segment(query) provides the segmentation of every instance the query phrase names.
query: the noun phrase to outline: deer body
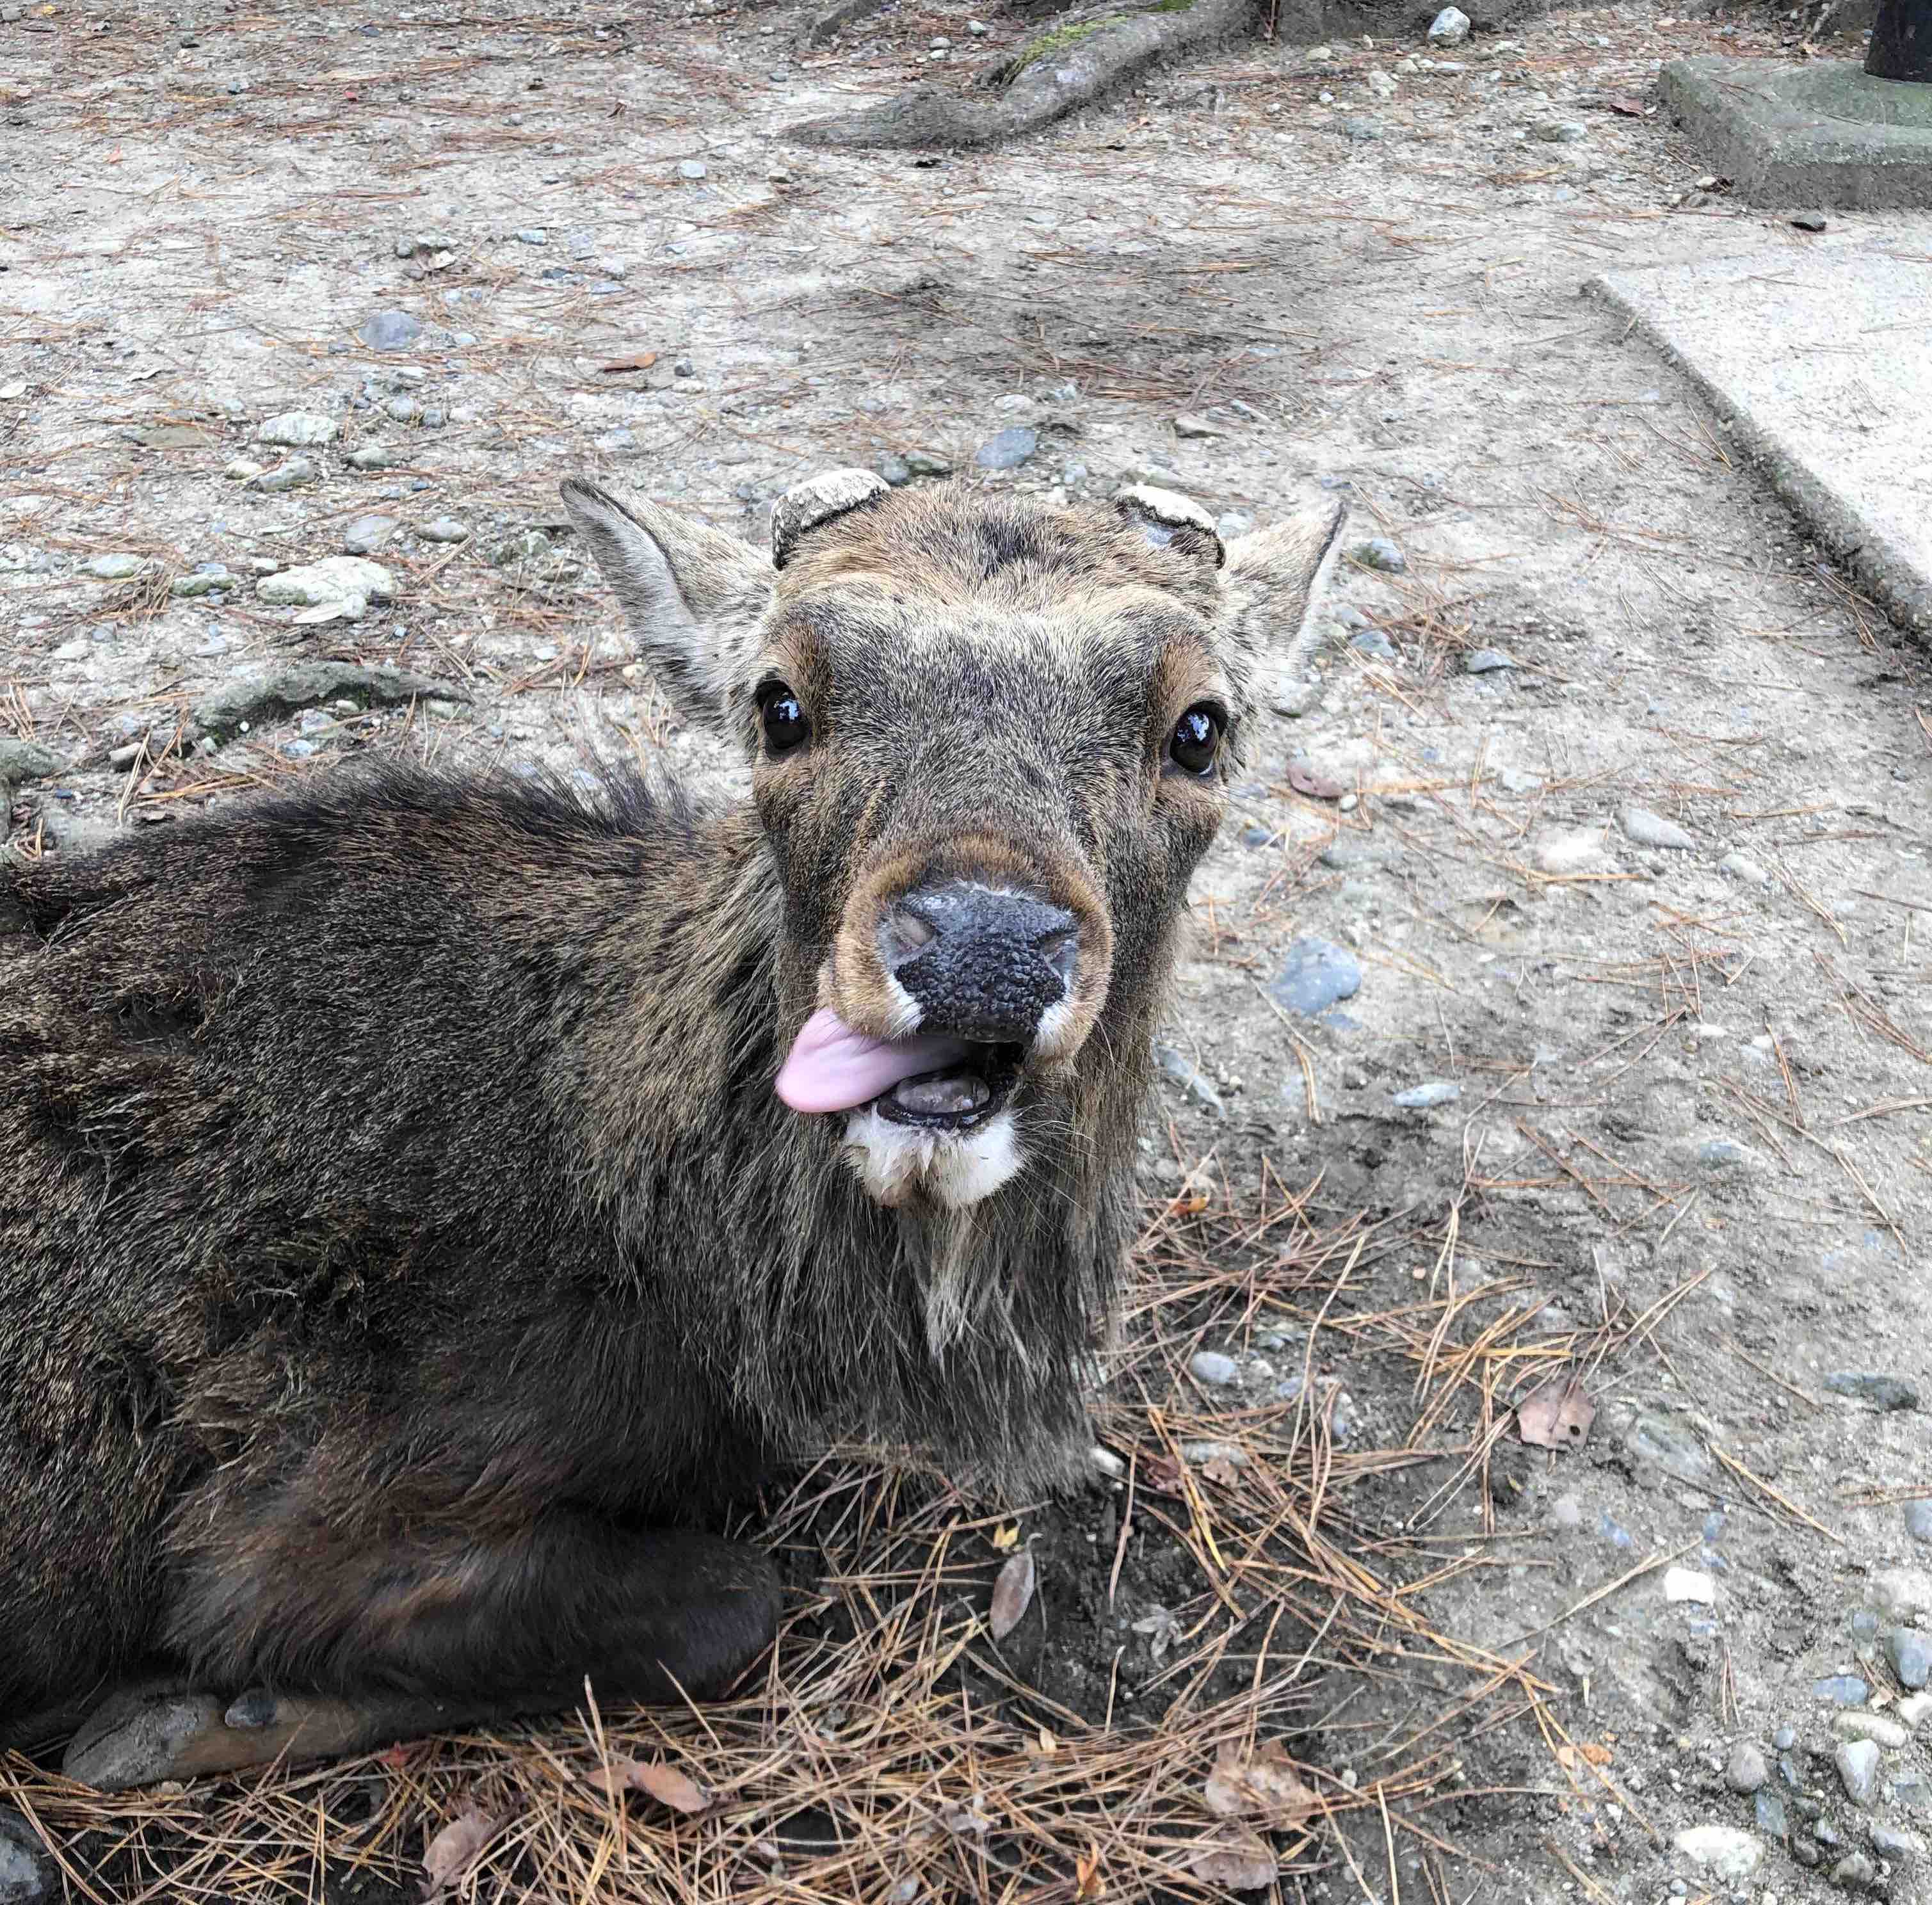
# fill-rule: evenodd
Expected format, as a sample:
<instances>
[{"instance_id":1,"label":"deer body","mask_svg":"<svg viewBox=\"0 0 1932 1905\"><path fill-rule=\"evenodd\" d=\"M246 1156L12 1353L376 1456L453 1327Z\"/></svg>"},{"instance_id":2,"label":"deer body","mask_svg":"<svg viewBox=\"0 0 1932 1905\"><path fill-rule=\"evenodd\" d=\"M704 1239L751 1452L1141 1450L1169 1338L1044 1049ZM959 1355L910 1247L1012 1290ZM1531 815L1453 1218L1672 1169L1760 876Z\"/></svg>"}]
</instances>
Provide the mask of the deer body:
<instances>
[{"instance_id":1,"label":"deer body","mask_svg":"<svg viewBox=\"0 0 1932 1905\"><path fill-rule=\"evenodd\" d=\"M185 1676L199 1730L184 1745L180 1706L111 1712L77 1767L105 1783L364 1743L415 1724L568 1703L584 1685L648 1699L719 1690L771 1638L778 1601L770 1561L708 1529L777 1464L852 1438L916 1445L1007 1492L1064 1480L1085 1445L1083 1389L1130 1234L1137 1122L1186 878L1220 818L1219 787L1260 659L1244 602L1298 624L1335 524L1310 520L1253 553L1246 597L1219 575L1220 545L1177 498L1085 520L959 496L916 505L846 476L780 510L776 568L725 537L583 487L566 493L659 673L694 714L742 734L755 761L754 801L733 808L619 780L596 804L554 789L388 770L118 845L90 861L0 868L0 1724L150 1670ZM1196 702L1212 706L1222 757L1175 783L1171 733Z\"/></svg>"}]
</instances>

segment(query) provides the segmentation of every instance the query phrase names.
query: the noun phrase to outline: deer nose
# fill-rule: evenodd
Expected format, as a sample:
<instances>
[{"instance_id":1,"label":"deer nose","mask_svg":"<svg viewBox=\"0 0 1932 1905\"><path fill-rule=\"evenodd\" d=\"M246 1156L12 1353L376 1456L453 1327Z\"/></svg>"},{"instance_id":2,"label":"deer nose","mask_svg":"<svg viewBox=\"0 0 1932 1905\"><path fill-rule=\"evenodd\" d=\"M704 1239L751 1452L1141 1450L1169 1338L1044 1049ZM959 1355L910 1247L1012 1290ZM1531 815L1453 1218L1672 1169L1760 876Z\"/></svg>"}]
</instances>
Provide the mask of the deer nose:
<instances>
[{"instance_id":1,"label":"deer nose","mask_svg":"<svg viewBox=\"0 0 1932 1905\"><path fill-rule=\"evenodd\" d=\"M921 1009L920 1030L988 1042L1028 1043L1034 1038L1043 1016L1070 994L1078 956L1078 924L1070 912L1027 895L958 880L906 894L887 914L879 932L881 956L886 969Z\"/></svg>"}]
</instances>

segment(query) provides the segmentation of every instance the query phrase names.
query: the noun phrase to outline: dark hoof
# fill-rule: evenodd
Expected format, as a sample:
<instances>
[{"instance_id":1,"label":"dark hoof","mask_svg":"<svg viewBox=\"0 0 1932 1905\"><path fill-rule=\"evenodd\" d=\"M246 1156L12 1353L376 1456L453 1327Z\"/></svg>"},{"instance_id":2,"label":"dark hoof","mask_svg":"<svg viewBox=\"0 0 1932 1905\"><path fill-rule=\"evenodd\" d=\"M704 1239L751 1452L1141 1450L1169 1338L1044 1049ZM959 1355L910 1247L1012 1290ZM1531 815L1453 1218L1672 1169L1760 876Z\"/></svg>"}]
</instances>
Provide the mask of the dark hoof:
<instances>
[{"instance_id":1,"label":"dark hoof","mask_svg":"<svg viewBox=\"0 0 1932 1905\"><path fill-rule=\"evenodd\" d=\"M52 1905L60 1895L59 1874L38 1833L20 1814L0 1808L0 1905Z\"/></svg>"}]
</instances>

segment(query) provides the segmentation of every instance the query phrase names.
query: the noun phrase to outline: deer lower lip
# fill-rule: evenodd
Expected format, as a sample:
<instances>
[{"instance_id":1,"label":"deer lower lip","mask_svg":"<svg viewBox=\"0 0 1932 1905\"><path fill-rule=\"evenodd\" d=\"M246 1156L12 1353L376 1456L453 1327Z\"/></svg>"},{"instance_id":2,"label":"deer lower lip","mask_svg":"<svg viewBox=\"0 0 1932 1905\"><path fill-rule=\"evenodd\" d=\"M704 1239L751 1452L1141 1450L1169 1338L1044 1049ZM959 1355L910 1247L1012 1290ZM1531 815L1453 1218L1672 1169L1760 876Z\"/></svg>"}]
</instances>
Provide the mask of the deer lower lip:
<instances>
[{"instance_id":1,"label":"deer lower lip","mask_svg":"<svg viewBox=\"0 0 1932 1905\"><path fill-rule=\"evenodd\" d=\"M1011 1045L975 1046L971 1055L961 1064L902 1079L873 1102L879 1113L890 1121L938 1131L965 1131L986 1122L1004 1107L1018 1076L1020 1048Z\"/></svg>"}]
</instances>

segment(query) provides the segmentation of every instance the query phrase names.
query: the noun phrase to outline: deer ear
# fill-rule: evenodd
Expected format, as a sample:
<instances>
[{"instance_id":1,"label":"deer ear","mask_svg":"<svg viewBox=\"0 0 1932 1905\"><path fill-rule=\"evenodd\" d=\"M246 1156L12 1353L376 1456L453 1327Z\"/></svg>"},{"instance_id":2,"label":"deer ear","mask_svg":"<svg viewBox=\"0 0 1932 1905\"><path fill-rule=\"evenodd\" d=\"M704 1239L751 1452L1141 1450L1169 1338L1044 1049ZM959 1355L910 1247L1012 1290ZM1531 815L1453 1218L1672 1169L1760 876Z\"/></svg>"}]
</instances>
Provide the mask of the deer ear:
<instances>
[{"instance_id":1,"label":"deer ear","mask_svg":"<svg viewBox=\"0 0 1932 1905\"><path fill-rule=\"evenodd\" d=\"M722 732L736 733L726 713L725 697L737 673L749 663L758 626L769 602L774 575L771 565L737 538L636 496L624 502L589 481L574 478L562 484L562 501L625 611L640 653L665 692L687 718Z\"/></svg>"},{"instance_id":2,"label":"deer ear","mask_svg":"<svg viewBox=\"0 0 1932 1905\"><path fill-rule=\"evenodd\" d=\"M1219 631L1224 664L1243 686L1244 699L1273 699L1275 685L1299 680L1305 672L1318 636L1312 610L1339 542L1347 512L1344 504L1324 502L1277 524L1238 538L1228 547L1222 580L1224 605Z\"/></svg>"},{"instance_id":3,"label":"deer ear","mask_svg":"<svg viewBox=\"0 0 1932 1905\"><path fill-rule=\"evenodd\" d=\"M775 568L783 570L794 554L802 537L889 491L890 486L874 473L850 467L824 472L787 490L774 504L772 518L772 560Z\"/></svg>"},{"instance_id":4,"label":"deer ear","mask_svg":"<svg viewBox=\"0 0 1932 1905\"><path fill-rule=\"evenodd\" d=\"M1156 547L1174 547L1186 554L1210 557L1217 569L1226 562L1226 551L1211 518L1200 506L1180 493L1146 485L1132 485L1117 491L1113 498L1114 507L1127 524L1138 529L1149 542Z\"/></svg>"}]
</instances>

